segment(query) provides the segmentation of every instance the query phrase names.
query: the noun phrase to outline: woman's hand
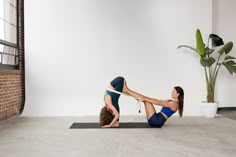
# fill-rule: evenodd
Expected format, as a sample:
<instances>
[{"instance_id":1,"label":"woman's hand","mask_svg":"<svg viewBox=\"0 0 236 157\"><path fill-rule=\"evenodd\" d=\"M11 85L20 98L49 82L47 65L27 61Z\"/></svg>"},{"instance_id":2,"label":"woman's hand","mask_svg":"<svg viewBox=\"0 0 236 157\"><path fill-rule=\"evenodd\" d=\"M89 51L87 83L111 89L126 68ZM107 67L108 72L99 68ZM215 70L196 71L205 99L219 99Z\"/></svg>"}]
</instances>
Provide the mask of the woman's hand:
<instances>
[{"instance_id":1,"label":"woman's hand","mask_svg":"<svg viewBox=\"0 0 236 157\"><path fill-rule=\"evenodd\" d=\"M139 101L140 101L144 102L145 101L147 97L146 96L142 96L138 98L135 98Z\"/></svg>"},{"instance_id":2,"label":"woman's hand","mask_svg":"<svg viewBox=\"0 0 236 157\"><path fill-rule=\"evenodd\" d=\"M102 126L102 128L110 128L112 126L110 125L106 125Z\"/></svg>"},{"instance_id":3,"label":"woman's hand","mask_svg":"<svg viewBox=\"0 0 236 157\"><path fill-rule=\"evenodd\" d=\"M119 121L116 121L113 125L112 127L111 124L105 125L101 127L103 128L119 128Z\"/></svg>"}]
</instances>

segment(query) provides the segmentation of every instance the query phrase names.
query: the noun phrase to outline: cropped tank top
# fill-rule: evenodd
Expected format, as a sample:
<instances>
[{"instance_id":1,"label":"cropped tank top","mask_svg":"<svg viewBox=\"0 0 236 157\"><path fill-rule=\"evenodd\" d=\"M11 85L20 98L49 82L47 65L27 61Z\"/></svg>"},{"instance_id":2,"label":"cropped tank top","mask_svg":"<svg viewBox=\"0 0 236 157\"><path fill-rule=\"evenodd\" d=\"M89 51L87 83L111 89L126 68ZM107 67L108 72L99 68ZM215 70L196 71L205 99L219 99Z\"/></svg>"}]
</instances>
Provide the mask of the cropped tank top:
<instances>
[{"instance_id":1,"label":"cropped tank top","mask_svg":"<svg viewBox=\"0 0 236 157\"><path fill-rule=\"evenodd\" d=\"M124 83L124 79L125 81L124 77L120 76L118 77L117 77L110 82L110 83L114 89L115 90L119 92L122 92ZM115 107L118 112L120 112L119 104L119 100L120 94L119 94L106 90L105 95L107 94L111 96L113 106Z\"/></svg>"},{"instance_id":2,"label":"cropped tank top","mask_svg":"<svg viewBox=\"0 0 236 157\"><path fill-rule=\"evenodd\" d=\"M119 98L120 95L109 91L107 90L106 89L105 96L106 94L110 95L110 98L111 96L113 106L115 107L119 114L120 111L119 104L118 102Z\"/></svg>"},{"instance_id":3,"label":"cropped tank top","mask_svg":"<svg viewBox=\"0 0 236 157\"><path fill-rule=\"evenodd\" d=\"M163 112L166 116L170 117L177 111L173 111L171 108L163 106L161 110L161 112ZM173 100L168 100L168 102L171 101Z\"/></svg>"}]
</instances>

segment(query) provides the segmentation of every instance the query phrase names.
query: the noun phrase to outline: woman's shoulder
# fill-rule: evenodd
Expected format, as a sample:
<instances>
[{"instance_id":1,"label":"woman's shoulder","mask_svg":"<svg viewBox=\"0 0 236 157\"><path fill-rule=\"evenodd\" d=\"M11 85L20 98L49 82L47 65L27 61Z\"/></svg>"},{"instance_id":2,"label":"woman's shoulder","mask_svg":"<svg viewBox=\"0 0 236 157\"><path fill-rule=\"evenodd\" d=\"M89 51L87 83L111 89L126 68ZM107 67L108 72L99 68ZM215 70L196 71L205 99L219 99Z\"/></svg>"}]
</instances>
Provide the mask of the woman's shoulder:
<instances>
[{"instance_id":1,"label":"woman's shoulder","mask_svg":"<svg viewBox=\"0 0 236 157\"><path fill-rule=\"evenodd\" d=\"M168 102L174 101L171 99L167 99Z\"/></svg>"},{"instance_id":2,"label":"woman's shoulder","mask_svg":"<svg viewBox=\"0 0 236 157\"><path fill-rule=\"evenodd\" d=\"M167 101L169 101L167 102L172 104L172 107L170 107L171 110L176 111L178 110L178 102L176 102L176 101L172 99L168 99Z\"/></svg>"},{"instance_id":3,"label":"woman's shoulder","mask_svg":"<svg viewBox=\"0 0 236 157\"><path fill-rule=\"evenodd\" d=\"M169 99L166 101L171 102L178 104L178 102L172 99Z\"/></svg>"}]
</instances>

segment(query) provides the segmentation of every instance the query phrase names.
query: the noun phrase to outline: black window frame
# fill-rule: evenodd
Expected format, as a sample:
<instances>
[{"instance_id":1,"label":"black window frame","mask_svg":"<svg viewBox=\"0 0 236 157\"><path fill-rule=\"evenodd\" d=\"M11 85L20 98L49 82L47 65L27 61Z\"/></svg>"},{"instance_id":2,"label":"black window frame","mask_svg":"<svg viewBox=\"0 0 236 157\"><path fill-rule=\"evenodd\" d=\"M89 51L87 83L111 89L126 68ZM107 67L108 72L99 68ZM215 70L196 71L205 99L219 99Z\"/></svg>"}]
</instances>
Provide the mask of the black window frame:
<instances>
[{"instance_id":1,"label":"black window frame","mask_svg":"<svg viewBox=\"0 0 236 157\"><path fill-rule=\"evenodd\" d=\"M19 0L16 0L16 44L5 40L0 39L0 44L6 46L13 48L15 48L17 52L15 55L13 55L15 58L15 63L19 63L18 64L13 65L7 64L2 64L4 63L0 62L0 70L3 69L10 69L19 70L19 64L20 64L19 61L19 8L18 6ZM5 53L4 52L0 52L1 58L2 60L3 58L3 56L1 56ZM11 55L13 54L8 54Z\"/></svg>"}]
</instances>

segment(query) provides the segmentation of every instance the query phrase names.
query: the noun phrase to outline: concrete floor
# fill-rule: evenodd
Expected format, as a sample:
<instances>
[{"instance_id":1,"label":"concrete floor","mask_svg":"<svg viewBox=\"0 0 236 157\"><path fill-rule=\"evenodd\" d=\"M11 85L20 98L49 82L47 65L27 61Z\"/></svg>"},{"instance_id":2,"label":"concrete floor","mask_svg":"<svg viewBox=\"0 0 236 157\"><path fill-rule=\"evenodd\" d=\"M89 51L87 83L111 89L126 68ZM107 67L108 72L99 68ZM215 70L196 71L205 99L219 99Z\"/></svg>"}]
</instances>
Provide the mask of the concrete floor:
<instances>
[{"instance_id":1,"label":"concrete floor","mask_svg":"<svg viewBox=\"0 0 236 157\"><path fill-rule=\"evenodd\" d=\"M234 120L236 120L236 110L221 110L217 112L219 113L218 114L231 119Z\"/></svg>"},{"instance_id":2,"label":"concrete floor","mask_svg":"<svg viewBox=\"0 0 236 157\"><path fill-rule=\"evenodd\" d=\"M173 117L167 121L166 125L161 129L87 129L68 129L73 122L96 122L98 118L94 117L17 117L0 124L0 157L133 157L155 156L188 157L192 156L205 157L236 157L236 121L223 117L219 116L213 119L210 119L202 117L184 117L180 119L177 117ZM136 117L122 117L121 121L131 122L132 121L146 121L145 117L138 116Z\"/></svg>"}]
</instances>

